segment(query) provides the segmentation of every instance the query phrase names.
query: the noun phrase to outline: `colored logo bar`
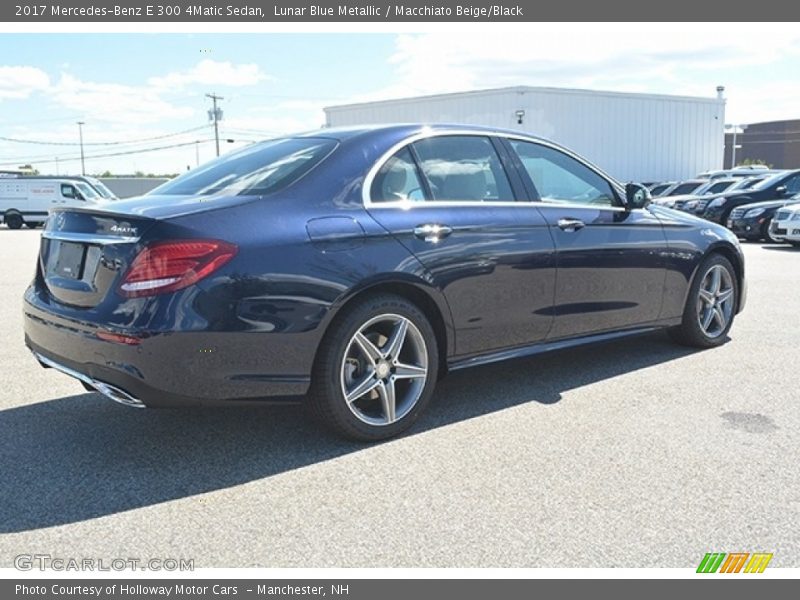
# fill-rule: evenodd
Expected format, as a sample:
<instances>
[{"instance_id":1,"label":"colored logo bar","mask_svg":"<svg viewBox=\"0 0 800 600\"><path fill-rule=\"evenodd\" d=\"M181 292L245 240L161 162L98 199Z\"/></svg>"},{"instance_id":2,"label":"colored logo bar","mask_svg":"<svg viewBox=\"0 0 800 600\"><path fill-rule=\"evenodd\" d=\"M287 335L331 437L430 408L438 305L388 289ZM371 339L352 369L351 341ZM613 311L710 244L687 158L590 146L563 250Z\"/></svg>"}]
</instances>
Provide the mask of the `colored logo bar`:
<instances>
[{"instance_id":1,"label":"colored logo bar","mask_svg":"<svg viewBox=\"0 0 800 600\"><path fill-rule=\"evenodd\" d=\"M696 573L737 573L741 572L748 573L763 573L773 556L773 553L706 553L697 568Z\"/></svg>"}]
</instances>

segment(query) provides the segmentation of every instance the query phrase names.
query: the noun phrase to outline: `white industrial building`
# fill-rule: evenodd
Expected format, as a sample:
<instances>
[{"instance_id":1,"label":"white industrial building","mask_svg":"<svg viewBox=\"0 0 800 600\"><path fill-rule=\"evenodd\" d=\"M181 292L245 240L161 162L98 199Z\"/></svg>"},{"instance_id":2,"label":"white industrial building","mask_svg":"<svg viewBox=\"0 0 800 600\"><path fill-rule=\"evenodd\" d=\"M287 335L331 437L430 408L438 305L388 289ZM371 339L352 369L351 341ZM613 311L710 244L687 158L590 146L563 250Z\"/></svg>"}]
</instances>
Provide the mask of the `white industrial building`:
<instances>
[{"instance_id":1,"label":"white industrial building","mask_svg":"<svg viewBox=\"0 0 800 600\"><path fill-rule=\"evenodd\" d=\"M507 88L465 92L326 107L326 122L329 127L383 123L443 123L480 125L519 130L560 143L588 159L621 181L658 181L690 178L703 171L723 168L725 100L719 87L717 97L709 98L519 86Z\"/></svg>"}]
</instances>

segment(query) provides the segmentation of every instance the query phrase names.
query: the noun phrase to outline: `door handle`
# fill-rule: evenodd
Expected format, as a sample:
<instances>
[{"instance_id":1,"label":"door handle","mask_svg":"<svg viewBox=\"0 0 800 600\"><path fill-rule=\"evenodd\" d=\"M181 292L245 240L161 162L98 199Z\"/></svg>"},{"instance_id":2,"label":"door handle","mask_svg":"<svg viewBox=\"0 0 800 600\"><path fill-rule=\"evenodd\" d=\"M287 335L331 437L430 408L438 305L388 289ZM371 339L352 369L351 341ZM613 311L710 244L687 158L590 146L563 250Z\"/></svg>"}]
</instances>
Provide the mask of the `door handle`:
<instances>
[{"instance_id":1,"label":"door handle","mask_svg":"<svg viewBox=\"0 0 800 600\"><path fill-rule=\"evenodd\" d=\"M570 218L562 218L557 221L558 227L564 231L569 232L574 232L581 229L585 226L584 222L578 219Z\"/></svg>"},{"instance_id":2,"label":"door handle","mask_svg":"<svg viewBox=\"0 0 800 600\"><path fill-rule=\"evenodd\" d=\"M424 224L415 227L413 232L416 237L422 239L427 242L435 243L448 236L452 233L453 230L450 226L438 224Z\"/></svg>"}]
</instances>

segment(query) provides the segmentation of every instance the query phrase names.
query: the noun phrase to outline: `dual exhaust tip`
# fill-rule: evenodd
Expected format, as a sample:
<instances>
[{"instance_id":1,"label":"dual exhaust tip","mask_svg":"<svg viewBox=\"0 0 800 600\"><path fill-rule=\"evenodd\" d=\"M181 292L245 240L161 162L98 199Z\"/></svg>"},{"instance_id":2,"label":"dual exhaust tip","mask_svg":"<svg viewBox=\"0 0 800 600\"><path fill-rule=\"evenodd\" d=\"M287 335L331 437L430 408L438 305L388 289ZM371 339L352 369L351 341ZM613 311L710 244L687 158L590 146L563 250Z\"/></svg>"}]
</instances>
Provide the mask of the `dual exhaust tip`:
<instances>
[{"instance_id":1,"label":"dual exhaust tip","mask_svg":"<svg viewBox=\"0 0 800 600\"><path fill-rule=\"evenodd\" d=\"M87 386L100 393L106 397L120 404L131 407L140 408L145 408L145 404L140 400L123 390L108 383L97 380L54 361L34 351L33 353L37 360L45 367L53 368L63 373L79 380Z\"/></svg>"}]
</instances>

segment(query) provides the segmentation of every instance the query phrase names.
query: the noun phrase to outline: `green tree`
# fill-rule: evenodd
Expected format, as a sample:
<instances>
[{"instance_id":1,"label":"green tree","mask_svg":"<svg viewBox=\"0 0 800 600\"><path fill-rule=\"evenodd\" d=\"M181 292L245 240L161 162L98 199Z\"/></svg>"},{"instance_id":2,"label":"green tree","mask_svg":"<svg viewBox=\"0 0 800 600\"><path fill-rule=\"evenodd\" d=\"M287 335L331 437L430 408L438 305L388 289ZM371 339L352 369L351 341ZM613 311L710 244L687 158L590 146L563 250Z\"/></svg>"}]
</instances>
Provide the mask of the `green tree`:
<instances>
[{"instance_id":1,"label":"green tree","mask_svg":"<svg viewBox=\"0 0 800 600\"><path fill-rule=\"evenodd\" d=\"M738 166L762 165L763 165L771 169L774 165L765 163L765 161L758 159L747 158L738 162Z\"/></svg>"}]
</instances>

